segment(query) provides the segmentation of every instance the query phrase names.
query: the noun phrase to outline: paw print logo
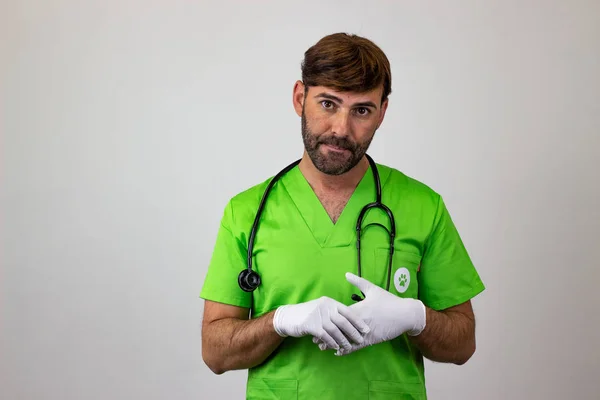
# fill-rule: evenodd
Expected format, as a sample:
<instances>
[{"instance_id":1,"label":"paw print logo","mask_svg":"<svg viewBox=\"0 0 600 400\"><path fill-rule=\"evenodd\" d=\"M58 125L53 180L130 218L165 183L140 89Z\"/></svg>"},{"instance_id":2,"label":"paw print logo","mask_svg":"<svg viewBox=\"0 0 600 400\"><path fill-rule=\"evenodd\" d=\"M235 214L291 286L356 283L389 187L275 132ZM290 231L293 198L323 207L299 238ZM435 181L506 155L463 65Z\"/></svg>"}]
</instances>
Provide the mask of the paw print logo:
<instances>
[{"instance_id":1,"label":"paw print logo","mask_svg":"<svg viewBox=\"0 0 600 400\"><path fill-rule=\"evenodd\" d=\"M399 278L399 284L401 287L405 287L407 280L406 274L401 274Z\"/></svg>"},{"instance_id":2,"label":"paw print logo","mask_svg":"<svg viewBox=\"0 0 600 400\"><path fill-rule=\"evenodd\" d=\"M394 278L394 285L396 289L400 294L406 292L410 285L410 273L408 269L404 267L402 267L395 271Z\"/></svg>"}]
</instances>

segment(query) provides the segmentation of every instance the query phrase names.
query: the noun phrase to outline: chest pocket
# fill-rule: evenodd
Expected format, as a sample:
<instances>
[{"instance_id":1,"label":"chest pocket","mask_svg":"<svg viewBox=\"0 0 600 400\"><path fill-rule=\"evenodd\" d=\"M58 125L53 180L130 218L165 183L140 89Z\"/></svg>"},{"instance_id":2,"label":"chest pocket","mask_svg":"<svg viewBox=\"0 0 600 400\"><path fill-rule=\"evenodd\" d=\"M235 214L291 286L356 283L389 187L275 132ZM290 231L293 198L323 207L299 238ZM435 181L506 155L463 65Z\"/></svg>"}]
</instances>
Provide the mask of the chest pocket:
<instances>
[{"instance_id":1,"label":"chest pocket","mask_svg":"<svg viewBox=\"0 0 600 400\"><path fill-rule=\"evenodd\" d=\"M418 298L418 273L421 261L421 257L417 254L404 251L395 251L392 257L390 284L389 288L390 292L400 297L409 298ZM388 272L389 250L385 248L380 248L375 250L375 262L376 270L374 271L377 281L384 289L387 284Z\"/></svg>"}]
</instances>

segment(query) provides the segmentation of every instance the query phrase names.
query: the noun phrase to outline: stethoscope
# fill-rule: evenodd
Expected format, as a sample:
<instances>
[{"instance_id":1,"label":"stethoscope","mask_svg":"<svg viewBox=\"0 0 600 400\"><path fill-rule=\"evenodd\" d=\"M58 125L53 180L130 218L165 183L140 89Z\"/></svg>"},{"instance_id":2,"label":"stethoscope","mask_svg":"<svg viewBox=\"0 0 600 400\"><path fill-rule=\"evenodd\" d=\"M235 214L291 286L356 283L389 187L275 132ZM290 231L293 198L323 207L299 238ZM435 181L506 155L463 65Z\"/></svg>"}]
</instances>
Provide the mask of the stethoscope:
<instances>
[{"instance_id":1,"label":"stethoscope","mask_svg":"<svg viewBox=\"0 0 600 400\"><path fill-rule=\"evenodd\" d=\"M384 210L387 214L390 225L390 229L379 223L374 223L368 224L365 228L372 225L376 225L381 227L388 233L389 239L389 251L387 281L386 290L389 290L394 250L394 241L396 233L395 220L392 212L381 200L381 184L378 170L374 161L369 155L366 155L372 171L376 187L376 200L364 206L361 210L357 219L356 230L356 242L358 265L358 276L361 277L361 237L363 230L362 224L365 214L371 209L378 208ZM285 174L301 162L301 158L290 164L279 172L269 183L261 199L252 227L249 238L247 254L247 268L241 271L238 277L238 283L241 289L247 292L252 292L262 283L259 274L252 269L253 249L260 218L266 202L269 193L274 184ZM364 299L354 293L351 298L355 301L360 301Z\"/></svg>"}]
</instances>

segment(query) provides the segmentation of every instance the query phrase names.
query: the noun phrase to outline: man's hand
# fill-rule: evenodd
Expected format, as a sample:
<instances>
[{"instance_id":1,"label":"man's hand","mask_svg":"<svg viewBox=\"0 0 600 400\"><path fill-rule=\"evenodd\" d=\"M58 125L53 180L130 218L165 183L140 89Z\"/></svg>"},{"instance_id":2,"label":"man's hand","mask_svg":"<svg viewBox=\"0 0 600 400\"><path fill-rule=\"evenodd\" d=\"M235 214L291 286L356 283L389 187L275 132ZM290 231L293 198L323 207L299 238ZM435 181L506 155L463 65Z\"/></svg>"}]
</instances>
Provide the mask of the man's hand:
<instances>
[{"instance_id":1,"label":"man's hand","mask_svg":"<svg viewBox=\"0 0 600 400\"><path fill-rule=\"evenodd\" d=\"M346 355L367 346L391 340L405 333L411 336L419 335L426 326L426 308L420 300L409 298L401 298L377 286L365 279L348 272L345 277L351 284L355 286L365 295L365 299L348 308L369 325L370 331L361 343L353 344L350 349L337 349L336 355ZM318 337L314 337L313 342L319 345L320 350L324 350L332 347Z\"/></svg>"},{"instance_id":2,"label":"man's hand","mask_svg":"<svg viewBox=\"0 0 600 400\"><path fill-rule=\"evenodd\" d=\"M337 349L349 349L354 345L364 343L363 335L369 332L369 327L363 319L357 314L357 310L352 310L347 306L328 297L322 297L305 303L281 306L274 312L273 325L276 332L283 337L289 336L300 337L307 335L311 335L319 340L329 348ZM354 343L348 341L347 337L352 339Z\"/></svg>"}]
</instances>

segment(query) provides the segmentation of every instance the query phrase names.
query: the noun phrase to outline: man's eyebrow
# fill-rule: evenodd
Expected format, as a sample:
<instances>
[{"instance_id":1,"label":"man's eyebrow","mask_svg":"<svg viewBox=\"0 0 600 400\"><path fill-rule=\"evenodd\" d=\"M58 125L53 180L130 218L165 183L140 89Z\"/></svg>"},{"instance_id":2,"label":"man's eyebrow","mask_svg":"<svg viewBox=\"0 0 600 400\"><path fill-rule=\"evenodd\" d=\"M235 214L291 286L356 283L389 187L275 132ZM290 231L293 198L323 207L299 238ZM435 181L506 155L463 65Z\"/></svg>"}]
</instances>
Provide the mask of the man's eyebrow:
<instances>
[{"instance_id":1,"label":"man's eyebrow","mask_svg":"<svg viewBox=\"0 0 600 400\"><path fill-rule=\"evenodd\" d=\"M315 98L323 98L338 102L338 103L343 104L343 100L340 98L331 94L324 92L323 92L316 95ZM365 101L367 102L363 102L355 103L354 106L359 107L371 107L377 109L377 108L376 104L370 101Z\"/></svg>"}]
</instances>

